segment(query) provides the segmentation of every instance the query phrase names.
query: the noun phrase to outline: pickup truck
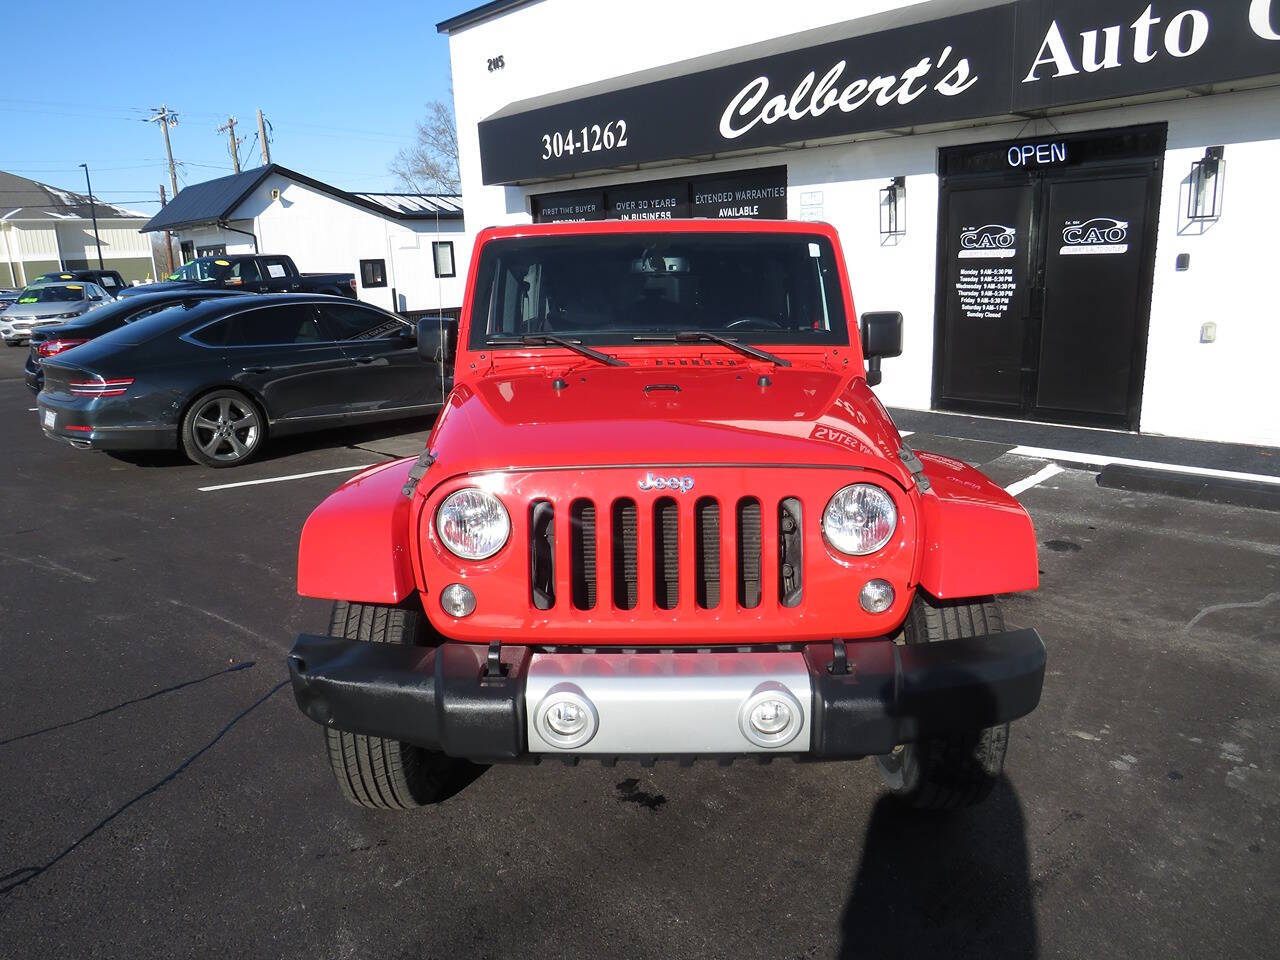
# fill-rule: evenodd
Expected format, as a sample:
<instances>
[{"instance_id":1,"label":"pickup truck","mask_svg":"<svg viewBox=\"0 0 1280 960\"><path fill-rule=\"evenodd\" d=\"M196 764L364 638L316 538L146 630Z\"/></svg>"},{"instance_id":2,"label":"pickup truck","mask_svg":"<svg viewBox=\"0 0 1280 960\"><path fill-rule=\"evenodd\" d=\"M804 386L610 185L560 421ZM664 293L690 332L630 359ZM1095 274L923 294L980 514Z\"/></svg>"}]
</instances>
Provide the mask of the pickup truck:
<instances>
[{"instance_id":1,"label":"pickup truck","mask_svg":"<svg viewBox=\"0 0 1280 960\"><path fill-rule=\"evenodd\" d=\"M275 255L239 254L200 257L187 263L156 285L149 284L125 289L119 296L124 297L184 287L204 289L219 288L259 293L272 292L322 293L356 298L356 281L353 273L300 273L289 256Z\"/></svg>"},{"instance_id":2,"label":"pickup truck","mask_svg":"<svg viewBox=\"0 0 1280 960\"><path fill-rule=\"evenodd\" d=\"M855 313L845 259L834 228L814 223L691 220L503 227L479 233L457 334L439 319L420 320L417 347L452 385L421 456L374 466L341 485L306 520L299 547L298 593L335 601L328 635L299 635L287 660L297 705L326 732L326 753L343 795L366 808L407 809L437 802L467 779L467 764L503 761L717 759L875 760L890 793L914 808L953 809L983 800L1002 771L1011 723L1039 705L1047 654L1035 629L1008 629L997 596L1038 587L1036 538L1029 515L1007 492L962 461L910 448L871 389L881 378L881 360L901 353L902 317L896 313Z\"/></svg>"}]
</instances>

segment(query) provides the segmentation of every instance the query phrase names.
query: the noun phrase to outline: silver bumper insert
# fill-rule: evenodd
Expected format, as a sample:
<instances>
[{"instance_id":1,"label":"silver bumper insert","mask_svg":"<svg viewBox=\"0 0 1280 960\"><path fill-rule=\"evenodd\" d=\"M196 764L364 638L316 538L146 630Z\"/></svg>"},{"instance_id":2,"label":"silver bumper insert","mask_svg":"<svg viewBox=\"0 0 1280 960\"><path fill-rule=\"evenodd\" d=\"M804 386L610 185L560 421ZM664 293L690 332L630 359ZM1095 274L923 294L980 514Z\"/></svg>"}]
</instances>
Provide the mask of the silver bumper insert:
<instances>
[{"instance_id":1,"label":"silver bumper insert","mask_svg":"<svg viewBox=\"0 0 1280 960\"><path fill-rule=\"evenodd\" d=\"M529 751L533 753L572 754L714 754L804 752L811 750L810 716L812 700L811 680L804 656L799 652L653 653L608 653L588 654L537 653L530 658L525 695ZM753 710L757 719L764 731L752 726ZM790 719L780 727L779 715Z\"/></svg>"}]
</instances>

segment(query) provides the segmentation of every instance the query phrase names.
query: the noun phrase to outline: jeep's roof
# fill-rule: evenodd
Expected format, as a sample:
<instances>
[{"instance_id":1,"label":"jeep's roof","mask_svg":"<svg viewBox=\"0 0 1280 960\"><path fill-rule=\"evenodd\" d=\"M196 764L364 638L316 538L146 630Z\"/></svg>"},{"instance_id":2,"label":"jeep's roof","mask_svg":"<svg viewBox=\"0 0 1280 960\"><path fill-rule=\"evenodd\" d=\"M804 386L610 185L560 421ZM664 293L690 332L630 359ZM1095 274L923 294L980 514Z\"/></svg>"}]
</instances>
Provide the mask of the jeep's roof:
<instances>
[{"instance_id":1,"label":"jeep's roof","mask_svg":"<svg viewBox=\"0 0 1280 960\"><path fill-rule=\"evenodd\" d=\"M689 218L681 219L636 221L612 220L580 221L491 227L480 230L478 242L504 238L536 236L566 236L594 234L683 233L763 234L768 235L785 234L822 235L836 241L837 233L834 227L825 222L782 220Z\"/></svg>"}]
</instances>

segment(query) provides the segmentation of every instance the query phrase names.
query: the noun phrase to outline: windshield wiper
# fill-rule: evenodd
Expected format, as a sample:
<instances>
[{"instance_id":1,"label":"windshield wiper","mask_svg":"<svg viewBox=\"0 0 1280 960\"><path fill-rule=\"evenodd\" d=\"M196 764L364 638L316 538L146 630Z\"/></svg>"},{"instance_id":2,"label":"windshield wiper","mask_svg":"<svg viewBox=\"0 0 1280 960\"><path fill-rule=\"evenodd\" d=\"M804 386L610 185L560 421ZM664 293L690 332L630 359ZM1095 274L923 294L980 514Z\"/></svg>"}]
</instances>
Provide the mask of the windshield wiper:
<instances>
[{"instance_id":1,"label":"windshield wiper","mask_svg":"<svg viewBox=\"0 0 1280 960\"><path fill-rule=\"evenodd\" d=\"M681 343L696 342L710 342L722 345L751 357L785 367L792 366L790 361L732 338L725 337L717 334L701 331L682 331L669 334L662 334L635 336L633 340L637 342L652 341Z\"/></svg>"},{"instance_id":2,"label":"windshield wiper","mask_svg":"<svg viewBox=\"0 0 1280 960\"><path fill-rule=\"evenodd\" d=\"M556 336L540 334L508 337L487 337L485 343L496 345L524 345L528 346L547 345L556 345L611 366L630 366L625 361L585 346L580 342Z\"/></svg>"}]
</instances>

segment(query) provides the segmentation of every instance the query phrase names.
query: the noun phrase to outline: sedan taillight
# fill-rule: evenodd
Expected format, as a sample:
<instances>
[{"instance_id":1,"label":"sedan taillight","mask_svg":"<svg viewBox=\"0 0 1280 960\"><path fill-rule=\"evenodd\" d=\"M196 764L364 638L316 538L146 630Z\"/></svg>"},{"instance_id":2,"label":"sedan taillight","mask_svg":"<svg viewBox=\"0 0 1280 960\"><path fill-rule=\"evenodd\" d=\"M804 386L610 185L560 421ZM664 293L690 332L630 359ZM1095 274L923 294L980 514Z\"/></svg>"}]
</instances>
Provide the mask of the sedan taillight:
<instances>
[{"instance_id":1,"label":"sedan taillight","mask_svg":"<svg viewBox=\"0 0 1280 960\"><path fill-rule=\"evenodd\" d=\"M38 356L43 358L50 357L76 346L85 343L88 339L58 338L43 341L36 345L36 352Z\"/></svg>"},{"instance_id":2,"label":"sedan taillight","mask_svg":"<svg viewBox=\"0 0 1280 960\"><path fill-rule=\"evenodd\" d=\"M70 382L69 387L71 394L78 396L103 397L124 395L129 386L133 384L135 378L122 378L108 379L96 378L88 380L74 380Z\"/></svg>"}]
</instances>

